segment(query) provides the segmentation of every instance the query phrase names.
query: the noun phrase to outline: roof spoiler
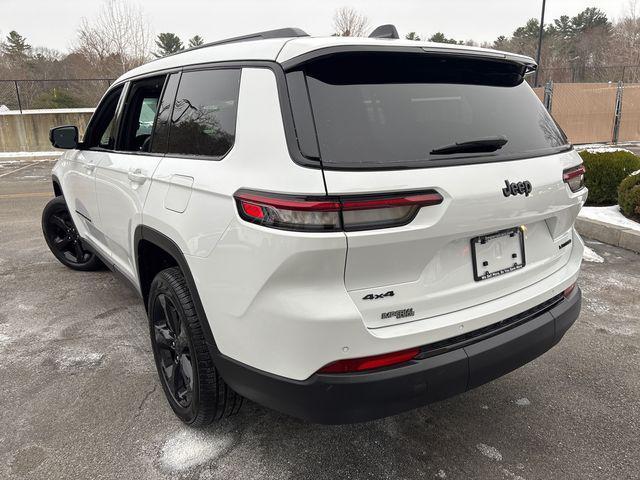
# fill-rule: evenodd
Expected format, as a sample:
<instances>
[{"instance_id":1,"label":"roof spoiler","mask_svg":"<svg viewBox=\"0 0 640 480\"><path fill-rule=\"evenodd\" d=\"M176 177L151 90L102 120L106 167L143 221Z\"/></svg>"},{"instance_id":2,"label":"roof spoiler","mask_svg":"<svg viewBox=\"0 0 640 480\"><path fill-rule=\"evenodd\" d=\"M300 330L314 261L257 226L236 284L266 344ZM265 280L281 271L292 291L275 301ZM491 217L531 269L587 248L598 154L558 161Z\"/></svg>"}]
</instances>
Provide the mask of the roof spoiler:
<instances>
[{"instance_id":1,"label":"roof spoiler","mask_svg":"<svg viewBox=\"0 0 640 480\"><path fill-rule=\"evenodd\" d=\"M391 24L387 24L376 27L369 36L369 38L392 39L399 39L399 35L397 30L395 26Z\"/></svg>"}]
</instances>

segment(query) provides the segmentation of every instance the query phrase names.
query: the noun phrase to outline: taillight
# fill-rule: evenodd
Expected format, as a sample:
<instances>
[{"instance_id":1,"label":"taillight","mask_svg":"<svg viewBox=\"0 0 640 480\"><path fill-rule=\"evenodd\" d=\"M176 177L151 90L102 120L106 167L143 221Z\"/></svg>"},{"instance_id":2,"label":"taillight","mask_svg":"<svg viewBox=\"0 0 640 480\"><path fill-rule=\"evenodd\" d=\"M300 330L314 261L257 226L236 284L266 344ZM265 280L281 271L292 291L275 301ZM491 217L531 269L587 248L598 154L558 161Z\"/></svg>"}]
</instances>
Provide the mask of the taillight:
<instances>
[{"instance_id":1,"label":"taillight","mask_svg":"<svg viewBox=\"0 0 640 480\"><path fill-rule=\"evenodd\" d=\"M584 165L580 164L580 165L563 170L563 181L568 184L571 191L575 193L584 187L584 175L586 171Z\"/></svg>"},{"instance_id":2,"label":"taillight","mask_svg":"<svg viewBox=\"0 0 640 480\"><path fill-rule=\"evenodd\" d=\"M318 373L341 373L358 372L377 369L394 365L405 363L414 358L419 354L420 350L416 348L374 356L360 358L340 360L329 364L319 370Z\"/></svg>"},{"instance_id":3,"label":"taillight","mask_svg":"<svg viewBox=\"0 0 640 480\"><path fill-rule=\"evenodd\" d=\"M432 191L395 194L352 196L326 196L322 197L279 195L275 194L240 190L234 195L240 216L246 221L268 227L300 231L349 231L391 227L404 225L412 221L421 207L440 204L444 199L439 193Z\"/></svg>"}]
</instances>

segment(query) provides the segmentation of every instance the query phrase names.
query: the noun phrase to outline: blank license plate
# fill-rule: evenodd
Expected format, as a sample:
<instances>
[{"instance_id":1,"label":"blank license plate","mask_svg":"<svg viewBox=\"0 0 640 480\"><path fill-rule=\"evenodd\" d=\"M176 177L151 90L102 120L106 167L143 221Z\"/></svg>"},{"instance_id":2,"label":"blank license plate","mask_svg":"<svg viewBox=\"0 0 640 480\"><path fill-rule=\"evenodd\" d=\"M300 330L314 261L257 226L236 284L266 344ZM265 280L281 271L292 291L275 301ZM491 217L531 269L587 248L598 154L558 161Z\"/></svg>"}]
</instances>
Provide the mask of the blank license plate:
<instances>
[{"instance_id":1,"label":"blank license plate","mask_svg":"<svg viewBox=\"0 0 640 480\"><path fill-rule=\"evenodd\" d=\"M479 281L489 279L523 268L525 264L524 237L522 228L517 227L486 235L476 237L471 240L472 259L474 271L474 280Z\"/></svg>"}]
</instances>

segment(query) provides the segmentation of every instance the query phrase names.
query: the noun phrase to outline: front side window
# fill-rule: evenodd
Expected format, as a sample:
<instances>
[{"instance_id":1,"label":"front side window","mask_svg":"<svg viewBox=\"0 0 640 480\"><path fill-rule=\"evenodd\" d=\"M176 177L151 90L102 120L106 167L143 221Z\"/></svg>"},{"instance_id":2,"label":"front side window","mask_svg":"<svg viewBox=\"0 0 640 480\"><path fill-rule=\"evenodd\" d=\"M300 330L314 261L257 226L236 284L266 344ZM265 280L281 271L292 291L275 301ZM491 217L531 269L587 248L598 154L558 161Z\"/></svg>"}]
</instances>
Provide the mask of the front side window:
<instances>
[{"instance_id":1,"label":"front side window","mask_svg":"<svg viewBox=\"0 0 640 480\"><path fill-rule=\"evenodd\" d=\"M234 144L240 77L240 69L215 69L217 70L185 71L181 77L172 114L167 153L172 154L217 157L224 156Z\"/></svg>"},{"instance_id":2,"label":"front side window","mask_svg":"<svg viewBox=\"0 0 640 480\"><path fill-rule=\"evenodd\" d=\"M106 95L104 99L97 108L93 118L85 136L84 143L84 148L96 148L110 150L115 149L116 133L116 113L117 107L122 91L122 85L115 88Z\"/></svg>"},{"instance_id":3,"label":"front side window","mask_svg":"<svg viewBox=\"0 0 640 480\"><path fill-rule=\"evenodd\" d=\"M479 161L494 161L550 154L567 148L567 140L524 79L522 66L509 62L414 53L359 52L340 54L315 60L302 67L306 77L323 165L331 167L367 168L424 167Z\"/></svg>"},{"instance_id":4,"label":"front side window","mask_svg":"<svg viewBox=\"0 0 640 480\"><path fill-rule=\"evenodd\" d=\"M127 96L126 108L123 119L123 124L119 150L137 152L149 152L152 134L160 97L166 76L143 79L132 83Z\"/></svg>"}]
</instances>

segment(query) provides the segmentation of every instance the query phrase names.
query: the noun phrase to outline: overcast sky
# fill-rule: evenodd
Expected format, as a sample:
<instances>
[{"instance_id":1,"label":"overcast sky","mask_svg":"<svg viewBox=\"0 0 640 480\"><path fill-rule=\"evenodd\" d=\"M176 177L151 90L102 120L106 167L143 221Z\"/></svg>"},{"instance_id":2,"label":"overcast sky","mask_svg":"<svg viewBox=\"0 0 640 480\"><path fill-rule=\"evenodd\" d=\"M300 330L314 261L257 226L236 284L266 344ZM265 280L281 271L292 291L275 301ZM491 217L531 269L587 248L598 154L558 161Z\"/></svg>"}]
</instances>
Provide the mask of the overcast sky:
<instances>
[{"instance_id":1,"label":"overcast sky","mask_svg":"<svg viewBox=\"0 0 640 480\"><path fill-rule=\"evenodd\" d=\"M508 35L530 18L540 16L541 0L261 0L139 0L130 0L141 5L148 17L155 33L176 32L184 41L198 33L208 41L257 31L290 26L300 27L312 35L326 35L331 33L332 17L336 8L349 5L367 15L372 26L387 23L394 23L402 36L412 30L426 37L440 30L450 37L466 40L491 41L500 35ZM4 37L12 29L27 37L32 45L67 50L72 44L81 16L92 17L98 10L102 0L0 0L0 34ZM611 18L619 17L624 11L629 0L547 0L546 19L550 20L563 14L574 15L588 6L598 6Z\"/></svg>"}]
</instances>

